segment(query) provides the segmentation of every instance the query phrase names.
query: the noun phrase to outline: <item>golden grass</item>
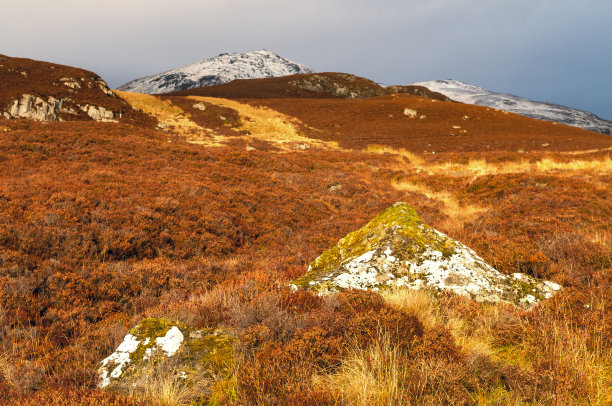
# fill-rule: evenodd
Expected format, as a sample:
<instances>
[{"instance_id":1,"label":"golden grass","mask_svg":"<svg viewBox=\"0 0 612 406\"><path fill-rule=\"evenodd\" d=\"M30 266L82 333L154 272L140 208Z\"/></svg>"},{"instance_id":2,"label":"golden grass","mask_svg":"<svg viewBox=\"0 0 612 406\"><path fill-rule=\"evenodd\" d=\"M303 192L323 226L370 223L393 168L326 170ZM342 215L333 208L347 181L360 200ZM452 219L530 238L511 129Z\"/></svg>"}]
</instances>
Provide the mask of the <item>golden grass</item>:
<instances>
[{"instance_id":1,"label":"golden grass","mask_svg":"<svg viewBox=\"0 0 612 406\"><path fill-rule=\"evenodd\" d=\"M291 150L309 148L317 148L334 149L338 148L337 142L328 142L307 137L300 134L293 122L297 123L297 120L269 108L257 107L227 99L208 97L190 96L187 98L197 101L205 102L236 110L241 116L242 127L239 129L249 132L248 136L242 137L248 139L255 139L272 143L284 150Z\"/></svg>"},{"instance_id":2,"label":"golden grass","mask_svg":"<svg viewBox=\"0 0 612 406\"><path fill-rule=\"evenodd\" d=\"M383 297L392 307L405 312L415 314L427 329L442 322L439 310L439 304L433 293L425 290L398 289L381 292Z\"/></svg>"},{"instance_id":3,"label":"golden grass","mask_svg":"<svg viewBox=\"0 0 612 406\"><path fill-rule=\"evenodd\" d=\"M232 136L232 139L242 139L247 141L256 140L270 142L282 150L298 150L312 148L336 149L339 145L335 142L330 142L314 139L301 135L293 123L298 123L295 119L268 108L256 107L228 99L208 97L190 96L188 98L195 101L204 102L236 110L241 117L242 126L238 129L249 134ZM212 129L202 127L192 121L190 115L168 100L164 100L152 95L124 92L117 93L132 105L147 114L156 118L162 126L183 137L189 142L211 147L224 145L229 138L215 133Z\"/></svg>"},{"instance_id":4,"label":"golden grass","mask_svg":"<svg viewBox=\"0 0 612 406\"><path fill-rule=\"evenodd\" d=\"M415 154L403 149L395 149L390 147L377 145L370 145L363 151L367 153L388 154L396 155L401 164L395 169L415 169L424 172L429 175L443 175L454 174L464 177L476 177L480 176L519 173L542 173L554 171L592 171L606 174L612 172L612 160L608 154L602 158L587 160L573 160L566 162L560 162L550 158L543 158L534 162L523 159L519 161L496 163L488 162L484 159L469 160L467 164L451 162L426 164L424 159ZM600 150L592 150L596 152Z\"/></svg>"},{"instance_id":5,"label":"golden grass","mask_svg":"<svg viewBox=\"0 0 612 406\"><path fill-rule=\"evenodd\" d=\"M313 384L319 387L323 387L339 394L339 399L341 404L369 406L396 405L402 404L408 395L404 383L408 380L409 372L406 363L401 360L405 357L400 350L392 344L388 336L384 336L366 349L362 349L357 345L353 345L348 349L348 354L338 372L332 374L315 376Z\"/></svg>"},{"instance_id":6,"label":"golden grass","mask_svg":"<svg viewBox=\"0 0 612 406\"><path fill-rule=\"evenodd\" d=\"M450 218L447 220L439 223L440 227L448 231L457 231L461 230L465 222L472 220L489 209L488 208L466 203L459 202L451 193L443 191L434 191L422 185L404 181L392 181L391 184L395 189L408 192L422 194L428 198L442 202L444 206L443 212Z\"/></svg>"},{"instance_id":7,"label":"golden grass","mask_svg":"<svg viewBox=\"0 0 612 406\"><path fill-rule=\"evenodd\" d=\"M538 350L548 354L554 363L564 366L567 371L565 376L560 378L586 383L586 400L588 404L601 405L612 405L612 349L604 342L609 339L601 333L594 333L585 329L578 328L570 321L566 319L560 319L553 322L545 335L542 336L543 345L539 346ZM600 302L592 305L593 311L607 314L604 300L600 298Z\"/></svg>"},{"instance_id":8,"label":"golden grass","mask_svg":"<svg viewBox=\"0 0 612 406\"><path fill-rule=\"evenodd\" d=\"M162 127L168 128L179 135L185 136L205 131L205 129L198 125L190 119L188 114L179 107L175 105L168 100L163 100L153 95L118 91L117 94L124 99L131 105L139 109L144 113L153 117L158 121Z\"/></svg>"},{"instance_id":9,"label":"golden grass","mask_svg":"<svg viewBox=\"0 0 612 406\"><path fill-rule=\"evenodd\" d=\"M397 155L403 159L407 161L414 166L421 167L425 164L425 160L417 155L407 150L403 149L395 149L391 147L383 145L379 145L373 144L374 145L369 145L362 151L367 153L384 154L388 154Z\"/></svg>"},{"instance_id":10,"label":"golden grass","mask_svg":"<svg viewBox=\"0 0 612 406\"><path fill-rule=\"evenodd\" d=\"M610 148L595 149L585 150L576 151L572 151L560 152L561 154L574 155L579 155L593 153L601 152L612 151L612 147L608 147Z\"/></svg>"},{"instance_id":11,"label":"golden grass","mask_svg":"<svg viewBox=\"0 0 612 406\"><path fill-rule=\"evenodd\" d=\"M609 173L612 169L612 160L608 155L600 159L586 160L573 160L566 162L559 162L549 158L543 158L534 162L530 162L526 160L522 160L514 162L494 163L490 163L483 159L471 160L466 164L450 163L425 165L418 168L432 175L455 173L465 176L471 176L476 177L480 176L519 173L543 173L553 171L593 171L601 173Z\"/></svg>"}]
</instances>

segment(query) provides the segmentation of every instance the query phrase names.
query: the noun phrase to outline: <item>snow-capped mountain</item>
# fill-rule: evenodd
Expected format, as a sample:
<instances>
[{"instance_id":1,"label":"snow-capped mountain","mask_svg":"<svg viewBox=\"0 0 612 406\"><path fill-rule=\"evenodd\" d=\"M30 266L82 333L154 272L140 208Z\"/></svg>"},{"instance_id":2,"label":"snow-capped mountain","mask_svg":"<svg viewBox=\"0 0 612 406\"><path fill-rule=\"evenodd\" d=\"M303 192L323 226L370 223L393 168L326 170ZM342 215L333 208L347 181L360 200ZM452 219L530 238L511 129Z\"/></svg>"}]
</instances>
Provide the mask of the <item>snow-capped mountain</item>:
<instances>
[{"instance_id":1,"label":"snow-capped mountain","mask_svg":"<svg viewBox=\"0 0 612 406\"><path fill-rule=\"evenodd\" d=\"M260 50L255 52L243 53L221 54L215 57L176 69L134 80L122 85L119 90L142 93L154 94L171 92L193 88L220 84L229 82L236 79L248 79L284 76L298 74L315 73L312 69L304 65L290 61L266 50Z\"/></svg>"},{"instance_id":2,"label":"snow-capped mountain","mask_svg":"<svg viewBox=\"0 0 612 406\"><path fill-rule=\"evenodd\" d=\"M492 92L486 89L455 80L437 80L433 81L415 83L413 84L426 87L433 91L441 93L454 100L465 103L490 107L538 119L556 122L585 129L591 131L606 134L612 134L612 121L608 121L588 112L550 103L538 102L522 97L509 94Z\"/></svg>"}]
</instances>

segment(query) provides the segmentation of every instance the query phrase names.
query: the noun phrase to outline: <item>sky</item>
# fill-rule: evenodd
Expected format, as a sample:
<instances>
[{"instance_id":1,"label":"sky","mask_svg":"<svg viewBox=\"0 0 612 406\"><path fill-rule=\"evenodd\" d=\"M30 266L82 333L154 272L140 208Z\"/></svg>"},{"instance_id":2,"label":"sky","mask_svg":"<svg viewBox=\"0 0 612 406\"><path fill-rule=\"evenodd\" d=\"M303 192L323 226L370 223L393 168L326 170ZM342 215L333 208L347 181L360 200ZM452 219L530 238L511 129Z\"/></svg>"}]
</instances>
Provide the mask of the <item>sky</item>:
<instances>
[{"instance_id":1,"label":"sky","mask_svg":"<svg viewBox=\"0 0 612 406\"><path fill-rule=\"evenodd\" d=\"M80 67L96 72L115 88L133 79L179 67L226 52L244 52L266 49L319 71L345 72L363 76L384 84L408 84L413 82L452 78L500 92L504 92L590 111L612 121L612 0L314 0L296 1L274 0L107 0L27 0L2 3L0 31L0 54L24 57Z\"/></svg>"}]
</instances>

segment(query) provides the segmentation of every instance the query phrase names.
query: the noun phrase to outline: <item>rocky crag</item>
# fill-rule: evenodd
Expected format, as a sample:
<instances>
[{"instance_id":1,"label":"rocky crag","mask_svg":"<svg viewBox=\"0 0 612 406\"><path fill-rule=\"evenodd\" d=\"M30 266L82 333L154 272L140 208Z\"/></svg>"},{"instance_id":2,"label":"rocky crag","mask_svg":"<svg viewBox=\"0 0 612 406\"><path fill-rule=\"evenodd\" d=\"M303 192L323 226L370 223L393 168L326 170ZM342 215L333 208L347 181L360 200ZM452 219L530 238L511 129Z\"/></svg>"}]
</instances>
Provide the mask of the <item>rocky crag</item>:
<instances>
[{"instance_id":1,"label":"rocky crag","mask_svg":"<svg viewBox=\"0 0 612 406\"><path fill-rule=\"evenodd\" d=\"M86 121L140 123L152 121L133 108L108 87L105 81L96 74L82 69L50 63L21 58L16 58L0 55L0 119L30 119L40 121Z\"/></svg>"},{"instance_id":2,"label":"rocky crag","mask_svg":"<svg viewBox=\"0 0 612 406\"><path fill-rule=\"evenodd\" d=\"M539 280L528 275L517 273L510 275L502 274L490 266L472 250L422 222L413 208L405 203L397 203L384 211L362 228L349 234L336 245L318 257L310 266L306 274L294 282L294 286L323 294L347 289L378 290L397 288L428 289L437 292L448 291L471 298L480 302L508 302L524 307L531 307L552 296L561 286L552 282Z\"/></svg>"}]
</instances>

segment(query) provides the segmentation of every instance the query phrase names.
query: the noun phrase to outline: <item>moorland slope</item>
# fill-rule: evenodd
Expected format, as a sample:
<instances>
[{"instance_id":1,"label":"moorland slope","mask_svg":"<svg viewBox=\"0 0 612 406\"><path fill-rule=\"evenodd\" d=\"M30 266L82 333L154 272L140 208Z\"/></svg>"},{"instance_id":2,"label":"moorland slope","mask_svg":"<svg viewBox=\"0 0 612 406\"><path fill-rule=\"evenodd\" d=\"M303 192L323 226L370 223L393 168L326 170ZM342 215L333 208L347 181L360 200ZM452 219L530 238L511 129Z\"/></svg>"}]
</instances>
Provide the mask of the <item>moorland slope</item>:
<instances>
[{"instance_id":1,"label":"moorland slope","mask_svg":"<svg viewBox=\"0 0 612 406\"><path fill-rule=\"evenodd\" d=\"M8 404L187 404L192 399L233 405L270 404L610 404L609 368L612 351L610 321L612 137L480 107L407 94L382 95L361 99L290 96L267 85L275 81L235 82L242 89L212 94L149 95L121 92L113 100L127 103L144 118L133 122L51 121L0 117L0 392ZM406 290L376 292L347 290L324 297L288 285L303 276L316 258L399 200L410 203L424 222L474 250L484 261L506 276L519 272L564 286L556 295L531 309L500 303L479 303L465 296ZM98 367L125 339L127 333L139 334L151 321L189 331L227 330L235 341L226 366L232 373L220 380L208 373L205 394L169 364L133 376L138 389L99 390ZM25 81L49 66L32 62L28 76L10 71L11 97L27 93L60 98L50 90L72 88Z\"/></svg>"}]
</instances>

